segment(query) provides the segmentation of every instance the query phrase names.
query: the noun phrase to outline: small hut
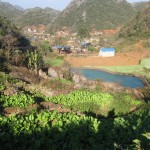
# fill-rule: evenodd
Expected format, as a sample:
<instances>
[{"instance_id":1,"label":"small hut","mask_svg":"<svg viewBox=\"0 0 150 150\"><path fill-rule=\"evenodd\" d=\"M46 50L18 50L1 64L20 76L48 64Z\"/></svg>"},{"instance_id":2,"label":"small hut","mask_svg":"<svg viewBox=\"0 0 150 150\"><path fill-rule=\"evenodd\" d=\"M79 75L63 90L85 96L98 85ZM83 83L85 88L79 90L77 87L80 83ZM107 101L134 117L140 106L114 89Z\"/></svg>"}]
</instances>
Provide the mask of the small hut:
<instances>
[{"instance_id":1,"label":"small hut","mask_svg":"<svg viewBox=\"0 0 150 150\"><path fill-rule=\"evenodd\" d=\"M100 48L99 55L99 56L106 57L113 57L115 54L115 48Z\"/></svg>"}]
</instances>

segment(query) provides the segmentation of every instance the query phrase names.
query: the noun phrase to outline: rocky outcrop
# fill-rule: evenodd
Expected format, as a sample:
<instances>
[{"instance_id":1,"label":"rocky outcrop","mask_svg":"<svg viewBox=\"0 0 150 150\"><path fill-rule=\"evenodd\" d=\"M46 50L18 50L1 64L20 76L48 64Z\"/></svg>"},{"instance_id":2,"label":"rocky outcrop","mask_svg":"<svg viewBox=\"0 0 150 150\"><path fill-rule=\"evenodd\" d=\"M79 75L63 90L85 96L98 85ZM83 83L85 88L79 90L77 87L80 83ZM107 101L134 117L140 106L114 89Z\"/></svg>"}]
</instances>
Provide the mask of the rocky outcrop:
<instances>
[{"instance_id":1,"label":"rocky outcrop","mask_svg":"<svg viewBox=\"0 0 150 150\"><path fill-rule=\"evenodd\" d=\"M48 77L46 73L47 72L44 72L41 68L38 72L38 75L43 78L46 79L48 79Z\"/></svg>"},{"instance_id":2,"label":"rocky outcrop","mask_svg":"<svg viewBox=\"0 0 150 150\"><path fill-rule=\"evenodd\" d=\"M52 111L53 110L54 110L62 108L62 105L51 103L53 102L41 102L40 104L44 109L48 109Z\"/></svg>"},{"instance_id":3,"label":"rocky outcrop","mask_svg":"<svg viewBox=\"0 0 150 150\"><path fill-rule=\"evenodd\" d=\"M12 95L17 94L17 92L15 88L11 87L12 88L8 88L5 90L3 92L4 95L8 96Z\"/></svg>"},{"instance_id":4,"label":"rocky outcrop","mask_svg":"<svg viewBox=\"0 0 150 150\"><path fill-rule=\"evenodd\" d=\"M91 80L86 79L84 76L76 74L74 74L72 78L73 81L75 85L74 86L75 89L86 88L92 89L96 88L96 82Z\"/></svg>"},{"instance_id":5,"label":"rocky outcrop","mask_svg":"<svg viewBox=\"0 0 150 150\"><path fill-rule=\"evenodd\" d=\"M37 109L39 107L38 104L33 104L24 109L22 109L18 107L8 107L4 108L3 113L5 116L9 116L14 115L27 113L34 109Z\"/></svg>"},{"instance_id":6,"label":"rocky outcrop","mask_svg":"<svg viewBox=\"0 0 150 150\"><path fill-rule=\"evenodd\" d=\"M26 67L17 67L11 66L12 71L11 71L10 75L14 78L16 78L24 82L34 84L32 83L36 84L34 83L39 83L40 79L39 76L32 71L27 69Z\"/></svg>"},{"instance_id":7,"label":"rocky outcrop","mask_svg":"<svg viewBox=\"0 0 150 150\"><path fill-rule=\"evenodd\" d=\"M124 90L124 89L125 88L120 85L115 83L109 82L102 82L102 86L107 90L111 90L116 92L120 92Z\"/></svg>"},{"instance_id":8,"label":"rocky outcrop","mask_svg":"<svg viewBox=\"0 0 150 150\"><path fill-rule=\"evenodd\" d=\"M59 78L59 73L53 68L48 68L48 76L52 77L53 78Z\"/></svg>"},{"instance_id":9,"label":"rocky outcrop","mask_svg":"<svg viewBox=\"0 0 150 150\"><path fill-rule=\"evenodd\" d=\"M143 88L143 90L139 89L134 89L133 92L134 96L139 99L144 99L145 96L144 93L145 92Z\"/></svg>"},{"instance_id":10,"label":"rocky outcrop","mask_svg":"<svg viewBox=\"0 0 150 150\"><path fill-rule=\"evenodd\" d=\"M20 113L25 112L25 111L17 107L6 107L3 111L5 116L15 115Z\"/></svg>"},{"instance_id":11,"label":"rocky outcrop","mask_svg":"<svg viewBox=\"0 0 150 150\"><path fill-rule=\"evenodd\" d=\"M49 88L38 85L32 85L34 84L30 85L27 85L25 88L26 91L31 91L43 94L44 96L49 97L54 95L54 92Z\"/></svg>"},{"instance_id":12,"label":"rocky outcrop","mask_svg":"<svg viewBox=\"0 0 150 150\"><path fill-rule=\"evenodd\" d=\"M51 68L47 68L46 71L43 71L41 68L38 73L41 78L48 79L59 79L57 78L61 79L65 79L64 78L65 71L60 68L55 68L49 67Z\"/></svg>"},{"instance_id":13,"label":"rocky outcrop","mask_svg":"<svg viewBox=\"0 0 150 150\"><path fill-rule=\"evenodd\" d=\"M40 105L42 108L47 109L51 111L57 110L58 112L62 113L67 112L71 112L71 110L69 109L63 108L62 109L63 105L57 104L55 104L51 102L41 102Z\"/></svg>"},{"instance_id":14,"label":"rocky outcrop","mask_svg":"<svg viewBox=\"0 0 150 150\"><path fill-rule=\"evenodd\" d=\"M72 80L73 78L73 82L76 84L83 83L81 84L86 83L87 83L88 80L83 76L82 75L74 74Z\"/></svg>"}]
</instances>

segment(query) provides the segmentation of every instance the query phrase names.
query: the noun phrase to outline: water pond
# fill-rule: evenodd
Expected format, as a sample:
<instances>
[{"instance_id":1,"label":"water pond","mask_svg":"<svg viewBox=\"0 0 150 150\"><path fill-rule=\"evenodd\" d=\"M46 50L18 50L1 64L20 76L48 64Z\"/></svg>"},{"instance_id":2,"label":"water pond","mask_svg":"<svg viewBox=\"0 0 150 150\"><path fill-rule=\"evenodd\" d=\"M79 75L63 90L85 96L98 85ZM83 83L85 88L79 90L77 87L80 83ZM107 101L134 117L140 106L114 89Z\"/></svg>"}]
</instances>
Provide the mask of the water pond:
<instances>
[{"instance_id":1,"label":"water pond","mask_svg":"<svg viewBox=\"0 0 150 150\"><path fill-rule=\"evenodd\" d=\"M88 79L94 80L99 79L103 81L110 82L118 83L124 87L135 88L143 88L144 86L144 84L142 80L138 77L129 75L117 74L110 73L102 70L90 69L83 69L71 68L71 72L74 73L80 74L87 78Z\"/></svg>"}]
</instances>

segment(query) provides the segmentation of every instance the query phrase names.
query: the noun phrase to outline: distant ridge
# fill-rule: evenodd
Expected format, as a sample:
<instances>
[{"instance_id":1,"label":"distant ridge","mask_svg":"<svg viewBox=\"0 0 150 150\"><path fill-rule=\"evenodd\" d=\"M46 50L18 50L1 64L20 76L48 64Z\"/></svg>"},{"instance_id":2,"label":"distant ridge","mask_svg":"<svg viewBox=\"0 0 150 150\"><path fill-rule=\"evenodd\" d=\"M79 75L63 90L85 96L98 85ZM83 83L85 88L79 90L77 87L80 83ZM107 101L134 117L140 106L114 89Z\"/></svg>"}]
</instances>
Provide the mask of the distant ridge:
<instances>
[{"instance_id":1,"label":"distant ridge","mask_svg":"<svg viewBox=\"0 0 150 150\"><path fill-rule=\"evenodd\" d=\"M74 30L76 30L82 26L88 29L112 29L123 24L133 17L135 15L135 11L131 5L130 3L129 3L125 0L72 0L71 2L65 10L57 17L53 23L49 25L49 30L59 30L63 27L68 27Z\"/></svg>"},{"instance_id":2,"label":"distant ridge","mask_svg":"<svg viewBox=\"0 0 150 150\"><path fill-rule=\"evenodd\" d=\"M36 25L40 24L47 25L53 21L57 16L60 12L60 11L52 9L53 8L48 8L48 7L44 9L37 7L34 8L25 10L25 12L16 20L17 24L21 26L32 25Z\"/></svg>"},{"instance_id":3,"label":"distant ridge","mask_svg":"<svg viewBox=\"0 0 150 150\"><path fill-rule=\"evenodd\" d=\"M17 18L23 14L25 12L20 8L22 7L14 6L12 4L5 2L1 2L0 0L0 15L10 20L13 20Z\"/></svg>"}]
</instances>

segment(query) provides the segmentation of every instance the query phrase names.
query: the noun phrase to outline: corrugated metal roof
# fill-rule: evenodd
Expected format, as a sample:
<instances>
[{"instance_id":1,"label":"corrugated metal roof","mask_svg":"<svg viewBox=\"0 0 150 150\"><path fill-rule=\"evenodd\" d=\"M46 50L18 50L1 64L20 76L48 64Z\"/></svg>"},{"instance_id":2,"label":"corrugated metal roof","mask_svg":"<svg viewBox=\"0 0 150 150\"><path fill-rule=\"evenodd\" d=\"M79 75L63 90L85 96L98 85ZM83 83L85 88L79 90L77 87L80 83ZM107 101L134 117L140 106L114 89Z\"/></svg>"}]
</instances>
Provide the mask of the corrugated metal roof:
<instances>
[{"instance_id":1,"label":"corrugated metal roof","mask_svg":"<svg viewBox=\"0 0 150 150\"><path fill-rule=\"evenodd\" d=\"M100 48L100 51L103 52L115 52L115 48Z\"/></svg>"}]
</instances>

